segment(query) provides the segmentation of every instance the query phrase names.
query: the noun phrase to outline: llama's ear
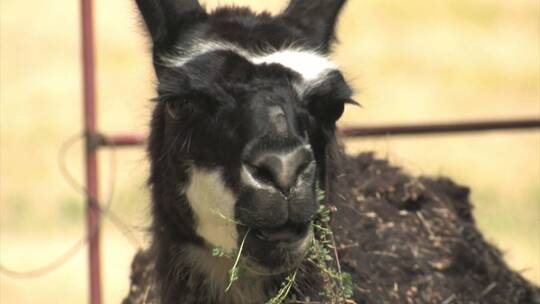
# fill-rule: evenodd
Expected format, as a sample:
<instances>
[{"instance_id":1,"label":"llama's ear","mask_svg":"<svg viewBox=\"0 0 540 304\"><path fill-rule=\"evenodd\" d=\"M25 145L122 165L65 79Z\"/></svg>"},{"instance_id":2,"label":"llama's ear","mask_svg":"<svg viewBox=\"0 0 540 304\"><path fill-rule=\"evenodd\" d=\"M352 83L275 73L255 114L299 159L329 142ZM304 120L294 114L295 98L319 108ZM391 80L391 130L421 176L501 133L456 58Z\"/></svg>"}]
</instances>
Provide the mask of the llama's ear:
<instances>
[{"instance_id":1,"label":"llama's ear","mask_svg":"<svg viewBox=\"0 0 540 304\"><path fill-rule=\"evenodd\" d=\"M281 15L285 22L300 29L310 38L320 45L324 53L328 51L331 43L335 37L335 28L338 15L346 0L291 0L289 5Z\"/></svg>"},{"instance_id":2,"label":"llama's ear","mask_svg":"<svg viewBox=\"0 0 540 304\"><path fill-rule=\"evenodd\" d=\"M167 47L174 43L181 31L184 31L207 15L197 0L136 0L137 5L145 22L147 28L155 48Z\"/></svg>"}]
</instances>

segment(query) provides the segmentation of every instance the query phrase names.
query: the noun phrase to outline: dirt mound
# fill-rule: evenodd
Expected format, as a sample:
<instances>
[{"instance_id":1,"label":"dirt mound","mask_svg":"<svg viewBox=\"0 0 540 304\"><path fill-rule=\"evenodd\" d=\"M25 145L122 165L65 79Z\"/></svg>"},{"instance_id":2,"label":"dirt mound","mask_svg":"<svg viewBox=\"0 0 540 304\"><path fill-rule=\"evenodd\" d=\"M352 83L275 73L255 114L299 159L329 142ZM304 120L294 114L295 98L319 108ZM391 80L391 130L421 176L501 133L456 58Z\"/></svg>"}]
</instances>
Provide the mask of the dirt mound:
<instances>
[{"instance_id":1,"label":"dirt mound","mask_svg":"<svg viewBox=\"0 0 540 304\"><path fill-rule=\"evenodd\" d=\"M526 281L518 274L509 269L503 260L501 252L485 241L475 224L469 199L469 189L458 185L446 178L416 178L382 160L377 160L369 152L352 158L337 152L328 175L328 201L337 207L333 220L333 228L339 252L341 265L344 270L352 274L355 286L354 297L357 303L410 303L419 304L484 303L495 304L540 303L540 289ZM131 290L125 304L155 303L152 275L152 259L147 252L140 252L133 262Z\"/></svg>"},{"instance_id":2,"label":"dirt mound","mask_svg":"<svg viewBox=\"0 0 540 304\"><path fill-rule=\"evenodd\" d=\"M416 178L405 173L399 168L391 166L385 161L375 159L372 154L363 154L353 158L339 157L331 177L330 202L334 202L338 207L334 223L334 229L340 251L342 265L352 274L356 286L355 297L365 303L532 303L540 303L540 290L526 281L518 274L510 270L503 260L501 252L485 241L475 224L469 199L469 189L458 185L447 178Z\"/></svg>"}]
</instances>

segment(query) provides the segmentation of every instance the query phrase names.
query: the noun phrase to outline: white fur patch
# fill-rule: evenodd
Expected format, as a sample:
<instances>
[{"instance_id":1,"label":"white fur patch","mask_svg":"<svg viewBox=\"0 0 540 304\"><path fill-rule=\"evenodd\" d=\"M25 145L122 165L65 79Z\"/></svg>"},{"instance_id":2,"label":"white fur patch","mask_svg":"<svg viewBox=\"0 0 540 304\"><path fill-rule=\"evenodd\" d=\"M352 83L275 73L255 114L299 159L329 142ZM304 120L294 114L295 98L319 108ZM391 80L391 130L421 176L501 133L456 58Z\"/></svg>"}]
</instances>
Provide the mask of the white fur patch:
<instances>
[{"instance_id":1,"label":"white fur patch","mask_svg":"<svg viewBox=\"0 0 540 304\"><path fill-rule=\"evenodd\" d=\"M236 199L233 193L228 189L223 180L220 170L209 170L192 167L190 171L190 179L185 189L185 193L192 209L197 223L196 231L198 235L214 246L221 246L226 252L230 252L237 247L238 234L237 233L235 219L235 205Z\"/></svg>"},{"instance_id":2,"label":"white fur patch","mask_svg":"<svg viewBox=\"0 0 540 304\"><path fill-rule=\"evenodd\" d=\"M314 51L298 49L285 49L257 57L251 58L251 61L256 64L279 64L292 70L300 74L306 82L314 82L329 71L338 69L336 65L326 57Z\"/></svg>"},{"instance_id":3,"label":"white fur patch","mask_svg":"<svg viewBox=\"0 0 540 304\"><path fill-rule=\"evenodd\" d=\"M244 49L239 46L229 42L213 41L195 41L189 50L180 49L181 56L166 56L162 58L163 62L167 65L175 67L180 67L196 57L206 53L217 51L232 51L244 57L255 64L279 64L287 68L296 72L302 76L303 80L301 84L295 84L295 87L300 95L307 89L321 82L329 72L338 69L337 65L331 61L328 57L315 50L304 49L297 47L285 47L279 50L273 49L262 50L254 53Z\"/></svg>"}]
</instances>

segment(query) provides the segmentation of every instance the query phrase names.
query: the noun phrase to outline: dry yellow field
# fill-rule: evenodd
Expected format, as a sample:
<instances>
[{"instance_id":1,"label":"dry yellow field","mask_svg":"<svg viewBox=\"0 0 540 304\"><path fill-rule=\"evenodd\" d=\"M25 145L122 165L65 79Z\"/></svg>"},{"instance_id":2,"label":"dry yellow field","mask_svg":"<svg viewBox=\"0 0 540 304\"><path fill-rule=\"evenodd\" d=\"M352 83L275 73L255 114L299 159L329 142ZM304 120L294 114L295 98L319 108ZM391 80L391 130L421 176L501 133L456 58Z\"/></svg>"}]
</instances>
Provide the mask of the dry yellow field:
<instances>
[{"instance_id":1,"label":"dry yellow field","mask_svg":"<svg viewBox=\"0 0 540 304\"><path fill-rule=\"evenodd\" d=\"M536 0L456 0L432 1L350 0L339 26L340 45L335 48L334 58L358 90L356 98L364 108L349 108L340 125L426 122L485 118L540 117L540 3ZM78 1L1 0L0 5L0 264L22 270L31 269L55 258L84 233L82 199L63 179L58 169L57 152L64 140L82 130ZM508 262L532 281L540 284L540 133L528 131L353 140L346 142L349 152L373 151L416 174L445 175L471 187L477 220L487 239L496 244L505 252ZM106 132L146 132L154 80L143 32L132 0L109 1L97 0L96 5L99 127ZM147 166L142 148L117 150L115 163L107 152L101 153L102 193L105 198L109 192L109 167L114 164L117 174L113 209L144 239L144 229L148 222L148 197L145 185ZM63 267L48 276L28 281L15 280L0 274L0 303L85 303L87 298L86 251L81 251ZM127 292L129 264L135 249L108 223L103 234L104 293L105 303L118 303ZM233 2L276 12L285 5L285 0L249 1L203 1L209 7ZM78 145L68 153L67 164L77 178L81 178L81 149Z\"/></svg>"}]
</instances>

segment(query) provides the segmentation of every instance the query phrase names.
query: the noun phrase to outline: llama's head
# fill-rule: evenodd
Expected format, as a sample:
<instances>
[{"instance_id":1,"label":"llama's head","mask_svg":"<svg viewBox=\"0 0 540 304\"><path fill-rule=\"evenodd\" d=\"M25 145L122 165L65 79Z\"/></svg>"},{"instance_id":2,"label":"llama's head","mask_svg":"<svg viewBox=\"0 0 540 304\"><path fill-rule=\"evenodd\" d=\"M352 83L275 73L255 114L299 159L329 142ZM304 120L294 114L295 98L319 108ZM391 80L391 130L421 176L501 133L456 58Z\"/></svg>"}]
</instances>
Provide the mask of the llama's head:
<instances>
[{"instance_id":1,"label":"llama's head","mask_svg":"<svg viewBox=\"0 0 540 304\"><path fill-rule=\"evenodd\" d=\"M152 168L151 184L154 197L154 216L159 218L159 229L168 230L169 238L187 239L205 247L223 247L226 252L243 246L243 253L255 265L273 269L285 269L302 258L312 234L310 223L318 211L317 186L323 187L326 145L334 134L336 120L341 116L345 104L351 100L351 90L335 65L326 57L333 39L336 17L345 0L293 0L281 15L253 14L248 9L224 8L208 14L196 0L136 0L152 40L154 62L158 83L149 149Z\"/></svg>"}]
</instances>

